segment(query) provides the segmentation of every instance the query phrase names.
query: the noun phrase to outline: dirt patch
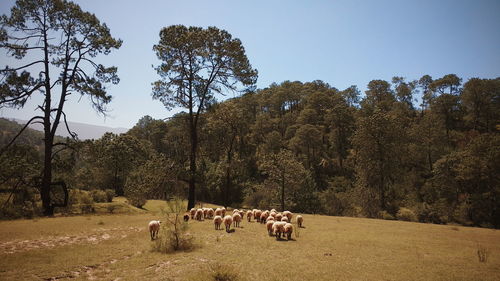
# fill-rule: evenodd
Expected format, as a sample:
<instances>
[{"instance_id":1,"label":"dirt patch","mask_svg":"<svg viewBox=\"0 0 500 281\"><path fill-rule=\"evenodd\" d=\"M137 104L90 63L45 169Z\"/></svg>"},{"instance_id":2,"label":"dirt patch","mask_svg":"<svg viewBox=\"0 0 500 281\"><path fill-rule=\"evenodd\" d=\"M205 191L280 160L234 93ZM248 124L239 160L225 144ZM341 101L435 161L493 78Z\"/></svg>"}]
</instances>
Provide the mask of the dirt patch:
<instances>
[{"instance_id":1,"label":"dirt patch","mask_svg":"<svg viewBox=\"0 0 500 281\"><path fill-rule=\"evenodd\" d=\"M60 275L47 278L42 278L48 281L66 279L70 279L79 277L83 277L89 280L97 280L96 272L100 271L104 271L108 273L111 271L107 268L109 265L114 264L121 261L126 260L132 257L142 254L143 252L139 251L132 255L126 255L120 258L116 258L112 259L100 264L83 266L70 271L68 271ZM117 278L118 280L121 278Z\"/></svg>"},{"instance_id":2,"label":"dirt patch","mask_svg":"<svg viewBox=\"0 0 500 281\"><path fill-rule=\"evenodd\" d=\"M56 236L58 237L51 236L39 239L31 240L17 240L0 243L0 253L6 254L10 254L38 249L42 249L58 247L67 245L88 243L91 244L97 244L103 241L115 238L126 238L130 233L143 231L145 228L131 227L123 227L121 228L114 228L108 229L102 228L90 233L82 235L66 236Z\"/></svg>"}]
</instances>

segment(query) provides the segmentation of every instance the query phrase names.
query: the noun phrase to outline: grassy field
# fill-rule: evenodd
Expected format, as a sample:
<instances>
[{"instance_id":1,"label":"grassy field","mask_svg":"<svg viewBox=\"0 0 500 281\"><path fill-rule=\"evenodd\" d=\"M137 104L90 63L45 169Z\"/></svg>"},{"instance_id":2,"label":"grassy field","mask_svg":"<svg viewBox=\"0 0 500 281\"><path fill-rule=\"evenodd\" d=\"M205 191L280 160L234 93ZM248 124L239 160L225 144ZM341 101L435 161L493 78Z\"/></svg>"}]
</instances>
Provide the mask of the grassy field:
<instances>
[{"instance_id":1,"label":"grassy field","mask_svg":"<svg viewBox=\"0 0 500 281\"><path fill-rule=\"evenodd\" d=\"M192 251L164 254L151 251L152 246L147 229L148 220L161 218L160 209L166 206L165 202L149 201L142 211L120 214L46 218L31 220L0 221L0 280L165 280L215 280L214 275L233 277L228 280L500 280L500 234L498 230L368 219L311 215L304 215L304 228L296 230L291 241L279 241L267 235L264 225L244 220L239 228L231 233L215 230L210 220L202 222L189 221L189 233L195 237L195 247ZM487 251L487 262L480 262L477 252L481 248ZM116 201L124 203L123 198Z\"/></svg>"}]
</instances>

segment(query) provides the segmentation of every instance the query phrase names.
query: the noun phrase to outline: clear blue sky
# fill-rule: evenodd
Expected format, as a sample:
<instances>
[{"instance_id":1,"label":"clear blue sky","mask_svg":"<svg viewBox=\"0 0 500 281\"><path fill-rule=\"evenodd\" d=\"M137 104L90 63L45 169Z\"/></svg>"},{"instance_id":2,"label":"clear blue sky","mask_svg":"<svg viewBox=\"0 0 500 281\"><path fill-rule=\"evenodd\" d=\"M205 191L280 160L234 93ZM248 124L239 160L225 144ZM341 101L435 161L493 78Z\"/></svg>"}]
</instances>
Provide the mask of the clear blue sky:
<instances>
[{"instance_id":1,"label":"clear blue sky","mask_svg":"<svg viewBox=\"0 0 500 281\"><path fill-rule=\"evenodd\" d=\"M99 63L118 66L121 83L108 89L114 98L109 106L110 116L105 119L94 112L85 98L76 103L75 96L66 109L70 121L117 127L131 127L145 114L159 119L171 116L173 112L166 111L161 103L151 98L151 83L159 78L151 66L159 64L151 47L158 42L160 28L174 24L181 24L189 26L215 26L226 30L242 41L252 66L259 71L258 88L264 88L275 82L294 80L305 82L320 79L341 90L355 84L363 91L369 81L375 79L389 80L394 76L402 76L410 80L417 79L426 73L437 79L448 73L454 73L466 80L472 77L491 78L500 77L500 0L484 1L431 0L419 1L351 1L190 1L75 0L85 10L93 13L110 27L113 36L123 39L123 46L106 57L100 57ZM24 110L17 111L4 109L0 110L0 116L28 119L34 114L35 103L31 102ZM13 0L1 0L0 14L9 13Z\"/></svg>"}]
</instances>

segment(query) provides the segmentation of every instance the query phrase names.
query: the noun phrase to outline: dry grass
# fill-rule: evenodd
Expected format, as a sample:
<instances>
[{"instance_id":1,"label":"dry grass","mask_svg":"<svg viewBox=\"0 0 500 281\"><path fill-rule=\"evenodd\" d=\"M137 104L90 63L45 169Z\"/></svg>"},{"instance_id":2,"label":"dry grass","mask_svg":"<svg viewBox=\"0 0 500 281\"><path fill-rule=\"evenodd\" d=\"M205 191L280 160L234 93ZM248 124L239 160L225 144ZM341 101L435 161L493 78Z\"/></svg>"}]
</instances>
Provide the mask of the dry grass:
<instances>
[{"instance_id":1,"label":"dry grass","mask_svg":"<svg viewBox=\"0 0 500 281\"><path fill-rule=\"evenodd\" d=\"M292 241L278 241L267 235L264 225L243 220L242 227L231 233L214 230L211 220L201 222L189 220L189 231L196 239L197 248L189 252L178 252L166 255L150 251L151 243L147 227L149 220L157 218L162 207L167 207L164 201L150 201L145 207L146 213L67 217L30 220L0 221L0 280L35 280L54 277L75 280L100 279L109 280L202 280L262 280L500 280L500 234L498 230L425 224L406 222L353 218L304 215L304 228L299 230L300 236L293 235ZM7 254L6 245L39 246ZM478 259L478 245L488 250L487 261L481 263ZM69 237L70 243L60 237Z\"/></svg>"}]
</instances>

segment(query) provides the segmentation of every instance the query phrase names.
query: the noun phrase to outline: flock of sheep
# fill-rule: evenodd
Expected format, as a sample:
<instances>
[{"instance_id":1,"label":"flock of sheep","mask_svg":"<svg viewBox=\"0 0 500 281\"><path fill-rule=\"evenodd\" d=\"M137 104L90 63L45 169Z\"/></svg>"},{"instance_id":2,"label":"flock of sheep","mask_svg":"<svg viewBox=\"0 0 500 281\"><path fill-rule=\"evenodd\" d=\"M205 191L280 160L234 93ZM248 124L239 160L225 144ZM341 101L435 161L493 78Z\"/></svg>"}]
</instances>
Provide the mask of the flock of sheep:
<instances>
[{"instance_id":1,"label":"flock of sheep","mask_svg":"<svg viewBox=\"0 0 500 281\"><path fill-rule=\"evenodd\" d=\"M266 225L266 230L270 236L274 236L280 240L282 236L290 240L293 232L294 231L292 223L293 214L289 211L278 212L274 209L264 211L256 209L246 211L235 209L232 211L232 215L226 213L226 208L220 208L215 209L209 208L201 208L197 209L193 208L183 216L184 221L188 221L190 219L194 219L200 221L207 219L212 219L216 230L221 229L221 224L225 225L226 232L231 232L231 224L235 227L239 227L241 222L246 214L248 222L251 222L253 217L258 222ZM156 220L149 222L149 229L152 241L156 237L157 237L161 222ZM299 214L296 218L298 228L302 227L303 221L303 217Z\"/></svg>"}]
</instances>

